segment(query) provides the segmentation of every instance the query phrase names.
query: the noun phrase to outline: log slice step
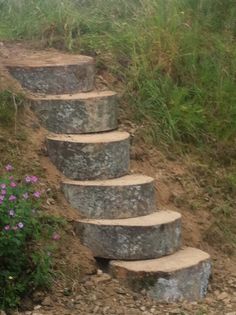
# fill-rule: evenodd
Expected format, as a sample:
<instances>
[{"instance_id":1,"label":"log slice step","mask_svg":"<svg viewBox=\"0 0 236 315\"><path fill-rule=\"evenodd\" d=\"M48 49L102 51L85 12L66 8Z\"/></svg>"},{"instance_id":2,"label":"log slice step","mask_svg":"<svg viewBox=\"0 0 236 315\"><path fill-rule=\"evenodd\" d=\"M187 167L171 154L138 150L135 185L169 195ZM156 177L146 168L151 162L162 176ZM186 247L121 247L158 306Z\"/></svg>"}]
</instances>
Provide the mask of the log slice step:
<instances>
[{"instance_id":1,"label":"log slice step","mask_svg":"<svg viewBox=\"0 0 236 315\"><path fill-rule=\"evenodd\" d=\"M61 95L33 96L30 99L31 106L39 118L42 125L51 132L59 134L79 134L101 132L117 129L117 118L118 110L117 93L109 91L95 92L81 93Z\"/></svg>"},{"instance_id":2,"label":"log slice step","mask_svg":"<svg viewBox=\"0 0 236 315\"><path fill-rule=\"evenodd\" d=\"M47 137L47 147L49 156L57 168L67 177L71 179L82 180L103 179L119 177L128 174L130 155L130 135L126 132L113 131L111 132L97 134L77 135L58 135L54 134Z\"/></svg>"},{"instance_id":3,"label":"log slice step","mask_svg":"<svg viewBox=\"0 0 236 315\"><path fill-rule=\"evenodd\" d=\"M179 300L188 300L192 301L201 299L206 295L210 273L211 273L211 263L209 254L194 248L185 248L169 256L151 260L135 261L110 261L110 272L122 282L129 286L136 291L146 289L149 296L160 301L171 302L175 302Z\"/></svg>"},{"instance_id":4,"label":"log slice step","mask_svg":"<svg viewBox=\"0 0 236 315\"><path fill-rule=\"evenodd\" d=\"M142 175L129 175L119 178L106 180L86 181L63 180L62 186L65 196L69 203L83 215L88 218L105 219L121 219L142 216L155 212L156 206L154 179L150 177Z\"/></svg>"},{"instance_id":5,"label":"log slice step","mask_svg":"<svg viewBox=\"0 0 236 315\"><path fill-rule=\"evenodd\" d=\"M20 55L10 59L7 63L6 66L10 74L17 80L18 80L22 87L27 90L34 93L57 94L62 94L84 92L90 91L94 88L95 68L95 64L93 58L85 56L65 54L53 51L48 51L40 52L34 53L29 53L25 55Z\"/></svg>"},{"instance_id":6,"label":"log slice step","mask_svg":"<svg viewBox=\"0 0 236 315\"><path fill-rule=\"evenodd\" d=\"M179 249L181 245L181 216L179 213L171 211L161 211L145 216L141 216L136 218L112 220L80 220L75 222L75 230L84 245L90 249L95 257L99 257L109 259L136 260L149 259L161 257L172 253Z\"/></svg>"}]
</instances>

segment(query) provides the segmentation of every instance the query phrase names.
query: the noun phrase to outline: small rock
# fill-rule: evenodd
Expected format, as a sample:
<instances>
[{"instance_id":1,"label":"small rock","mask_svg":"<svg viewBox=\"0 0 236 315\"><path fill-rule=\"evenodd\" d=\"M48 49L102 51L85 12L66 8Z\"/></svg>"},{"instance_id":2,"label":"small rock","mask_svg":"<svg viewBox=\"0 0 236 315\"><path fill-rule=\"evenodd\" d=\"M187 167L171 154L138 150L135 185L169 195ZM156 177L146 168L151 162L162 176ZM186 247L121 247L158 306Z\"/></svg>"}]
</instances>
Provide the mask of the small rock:
<instances>
[{"instance_id":1,"label":"small rock","mask_svg":"<svg viewBox=\"0 0 236 315\"><path fill-rule=\"evenodd\" d=\"M68 301L66 306L68 307L66 308L73 309L75 307L74 302L73 300L69 301Z\"/></svg>"},{"instance_id":2,"label":"small rock","mask_svg":"<svg viewBox=\"0 0 236 315\"><path fill-rule=\"evenodd\" d=\"M82 302L83 300L83 296L81 295L77 295L75 298L75 303L79 303L78 304Z\"/></svg>"},{"instance_id":3,"label":"small rock","mask_svg":"<svg viewBox=\"0 0 236 315\"><path fill-rule=\"evenodd\" d=\"M103 308L103 313L104 315L109 314L107 313L110 308L111 307L107 306Z\"/></svg>"},{"instance_id":4,"label":"small rock","mask_svg":"<svg viewBox=\"0 0 236 315\"><path fill-rule=\"evenodd\" d=\"M133 297L134 301L139 300L140 296L139 294L135 293L133 293Z\"/></svg>"},{"instance_id":5,"label":"small rock","mask_svg":"<svg viewBox=\"0 0 236 315\"><path fill-rule=\"evenodd\" d=\"M97 299L97 297L94 293L91 297L91 300L95 302Z\"/></svg>"},{"instance_id":6,"label":"small rock","mask_svg":"<svg viewBox=\"0 0 236 315\"><path fill-rule=\"evenodd\" d=\"M111 276L108 274L103 274L99 276L95 276L93 279L94 283L97 284L106 282L111 280Z\"/></svg>"},{"instance_id":7,"label":"small rock","mask_svg":"<svg viewBox=\"0 0 236 315\"><path fill-rule=\"evenodd\" d=\"M52 306L53 304L53 303L50 297L48 296L46 297L45 297L41 304L44 306Z\"/></svg>"},{"instance_id":8,"label":"small rock","mask_svg":"<svg viewBox=\"0 0 236 315\"><path fill-rule=\"evenodd\" d=\"M41 305L37 305L34 307L34 311L35 309L36 311L40 309L42 306Z\"/></svg>"},{"instance_id":9,"label":"small rock","mask_svg":"<svg viewBox=\"0 0 236 315\"><path fill-rule=\"evenodd\" d=\"M97 275L102 275L103 273L104 272L100 269L97 270Z\"/></svg>"},{"instance_id":10,"label":"small rock","mask_svg":"<svg viewBox=\"0 0 236 315\"><path fill-rule=\"evenodd\" d=\"M130 309L128 313L125 313L125 315L136 315L141 313L138 313L136 309ZM123 314L122 312L121 314Z\"/></svg>"},{"instance_id":11,"label":"small rock","mask_svg":"<svg viewBox=\"0 0 236 315\"><path fill-rule=\"evenodd\" d=\"M141 293L144 297L147 293L147 292L144 288L141 292Z\"/></svg>"},{"instance_id":12,"label":"small rock","mask_svg":"<svg viewBox=\"0 0 236 315\"><path fill-rule=\"evenodd\" d=\"M116 291L115 289L116 293L123 295L127 294L126 293L126 292L123 288L119 287L117 289L116 287Z\"/></svg>"},{"instance_id":13,"label":"small rock","mask_svg":"<svg viewBox=\"0 0 236 315\"><path fill-rule=\"evenodd\" d=\"M223 300L228 298L228 294L225 292L223 292L221 293L217 296L218 301L219 300Z\"/></svg>"},{"instance_id":14,"label":"small rock","mask_svg":"<svg viewBox=\"0 0 236 315\"><path fill-rule=\"evenodd\" d=\"M54 205L55 204L55 200L52 198L47 198L46 203L49 205Z\"/></svg>"},{"instance_id":15,"label":"small rock","mask_svg":"<svg viewBox=\"0 0 236 315\"><path fill-rule=\"evenodd\" d=\"M89 280L85 282L84 287L88 289L89 289L94 286L94 283L91 281Z\"/></svg>"},{"instance_id":16,"label":"small rock","mask_svg":"<svg viewBox=\"0 0 236 315\"><path fill-rule=\"evenodd\" d=\"M146 309L146 307L145 306L141 306L140 309L141 311L145 311Z\"/></svg>"},{"instance_id":17,"label":"small rock","mask_svg":"<svg viewBox=\"0 0 236 315\"><path fill-rule=\"evenodd\" d=\"M170 314L181 314L181 310L179 309L172 309L174 310L170 310L169 313Z\"/></svg>"},{"instance_id":18,"label":"small rock","mask_svg":"<svg viewBox=\"0 0 236 315\"><path fill-rule=\"evenodd\" d=\"M0 311L0 315L6 315L5 311L1 310Z\"/></svg>"},{"instance_id":19,"label":"small rock","mask_svg":"<svg viewBox=\"0 0 236 315\"><path fill-rule=\"evenodd\" d=\"M36 304L40 304L43 300L45 296L45 295L44 293L40 291L36 291L36 293L35 291L32 297L34 303Z\"/></svg>"},{"instance_id":20,"label":"small rock","mask_svg":"<svg viewBox=\"0 0 236 315\"><path fill-rule=\"evenodd\" d=\"M97 313L99 310L99 306L98 305L94 307L96 308L93 309L93 314L97 314Z\"/></svg>"},{"instance_id":21,"label":"small rock","mask_svg":"<svg viewBox=\"0 0 236 315\"><path fill-rule=\"evenodd\" d=\"M63 293L66 297L67 296L71 295L71 290L68 288L64 288Z\"/></svg>"},{"instance_id":22,"label":"small rock","mask_svg":"<svg viewBox=\"0 0 236 315\"><path fill-rule=\"evenodd\" d=\"M208 297L206 298L205 299L206 304L211 305L212 305L212 304L214 301L215 300L209 297Z\"/></svg>"},{"instance_id":23,"label":"small rock","mask_svg":"<svg viewBox=\"0 0 236 315\"><path fill-rule=\"evenodd\" d=\"M215 296L217 296L221 293L220 292L219 290L215 290L214 293Z\"/></svg>"}]
</instances>

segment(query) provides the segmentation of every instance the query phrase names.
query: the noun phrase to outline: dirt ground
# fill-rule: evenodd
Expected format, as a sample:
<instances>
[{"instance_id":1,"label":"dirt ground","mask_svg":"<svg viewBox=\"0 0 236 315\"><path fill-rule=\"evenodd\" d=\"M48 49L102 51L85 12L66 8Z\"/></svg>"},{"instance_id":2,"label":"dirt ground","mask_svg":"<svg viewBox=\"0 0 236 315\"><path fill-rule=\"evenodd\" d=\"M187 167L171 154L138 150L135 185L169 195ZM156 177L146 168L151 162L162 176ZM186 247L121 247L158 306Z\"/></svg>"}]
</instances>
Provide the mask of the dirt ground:
<instances>
[{"instance_id":1,"label":"dirt ground","mask_svg":"<svg viewBox=\"0 0 236 315\"><path fill-rule=\"evenodd\" d=\"M207 314L218 315L236 315L236 257L233 249L227 242L222 244L216 233L214 238L214 214L208 210L209 201L204 195L200 184L201 174L194 171L198 167L195 160L189 155L184 156L173 155L161 152L158 148L145 144L140 127L135 125L121 115L122 120L121 129L129 131L132 136L131 173L136 172L152 176L156 179L157 204L159 208L171 209L181 212L183 219L183 241L184 245L196 247L211 253L213 264L213 272L207 297L202 301L191 303L183 302L176 304L162 304L147 297L145 292L135 293L122 286L108 275L102 272L88 249L81 245L79 240L73 232L70 222L79 217L79 213L70 207L66 202L60 189L61 175L51 163L48 158L44 142L46 131L40 127L37 120L25 104L26 109L18 114L16 134L12 129L0 127L0 151L2 164L10 160L19 167L20 172L26 172L35 171L41 178L41 186L47 193L44 209L46 213L64 217L68 222L67 228L62 231L62 237L58 244L59 248L55 258L55 268L58 274L51 292L36 292L33 297L28 297L23 301L21 310L11 314L40 315L44 314L57 315L87 315L94 314L103 315L107 314L134 315L166 314L199 315ZM2 60L9 57L8 51L3 44L0 48L0 90L9 89L13 86L17 89L17 85L9 79L1 67Z\"/></svg>"}]
</instances>

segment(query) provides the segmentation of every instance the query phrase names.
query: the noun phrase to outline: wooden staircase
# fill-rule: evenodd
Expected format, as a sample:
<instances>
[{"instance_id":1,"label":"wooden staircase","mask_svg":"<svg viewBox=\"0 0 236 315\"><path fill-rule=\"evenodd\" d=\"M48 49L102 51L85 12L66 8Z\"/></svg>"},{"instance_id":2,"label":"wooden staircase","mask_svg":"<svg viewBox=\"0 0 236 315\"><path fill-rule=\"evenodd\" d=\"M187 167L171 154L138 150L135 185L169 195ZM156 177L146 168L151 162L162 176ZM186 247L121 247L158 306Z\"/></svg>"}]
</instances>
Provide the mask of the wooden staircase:
<instances>
[{"instance_id":1,"label":"wooden staircase","mask_svg":"<svg viewBox=\"0 0 236 315\"><path fill-rule=\"evenodd\" d=\"M78 56L49 51L29 54L11 57L5 65L10 73L21 85L26 92L32 108L40 120L42 125L50 132L47 138L47 148L50 159L67 179L62 181L62 188L69 203L83 215L84 219L75 222L75 230L83 243L91 249L95 257L110 259L110 271L113 276L136 290L146 289L149 295L161 301L171 302L182 299L197 300L204 297L207 291L208 281L211 271L210 255L197 249L191 248L183 248L181 240L181 215L173 211L165 211L157 208L155 198L154 179L144 175L134 174L129 174L130 151L130 138L129 133L117 130L118 105L116 93L109 91L94 91L95 69L95 64L92 58L84 56Z\"/></svg>"}]
</instances>

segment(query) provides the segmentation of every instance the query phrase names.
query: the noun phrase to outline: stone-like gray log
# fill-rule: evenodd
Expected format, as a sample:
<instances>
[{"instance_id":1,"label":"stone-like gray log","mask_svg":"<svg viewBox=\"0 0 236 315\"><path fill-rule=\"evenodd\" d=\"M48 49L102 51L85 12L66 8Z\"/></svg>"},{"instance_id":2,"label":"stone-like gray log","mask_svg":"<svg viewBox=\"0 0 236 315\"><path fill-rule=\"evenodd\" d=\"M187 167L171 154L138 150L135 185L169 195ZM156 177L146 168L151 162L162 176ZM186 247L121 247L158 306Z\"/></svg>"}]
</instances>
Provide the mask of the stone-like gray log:
<instances>
[{"instance_id":1,"label":"stone-like gray log","mask_svg":"<svg viewBox=\"0 0 236 315\"><path fill-rule=\"evenodd\" d=\"M158 258L172 253L179 249L181 245L181 216L179 213L170 211L160 211L149 215L129 219L107 220L80 220L75 222L75 230L84 245L90 249L95 257L99 257L109 259L136 260Z\"/></svg>"},{"instance_id":2,"label":"stone-like gray log","mask_svg":"<svg viewBox=\"0 0 236 315\"><path fill-rule=\"evenodd\" d=\"M81 135L52 135L47 137L47 145L49 157L58 169L67 177L71 179L82 180L101 179L116 178L127 174L129 167L129 153L130 149L129 136L128 132L121 132L115 131L106 133Z\"/></svg>"},{"instance_id":3,"label":"stone-like gray log","mask_svg":"<svg viewBox=\"0 0 236 315\"><path fill-rule=\"evenodd\" d=\"M207 292L208 283L211 271L211 265L210 256L206 253L200 250L192 248L185 248L172 255L152 260L128 262L126 261L110 261L110 272L123 283L129 286L136 291L146 290L149 296L163 302L174 302L184 300L195 301L203 298Z\"/></svg>"},{"instance_id":4,"label":"stone-like gray log","mask_svg":"<svg viewBox=\"0 0 236 315\"><path fill-rule=\"evenodd\" d=\"M57 94L62 94L84 92L90 91L94 88L95 66L93 58L79 55L71 55L49 52L30 56L20 59L10 60L8 64L6 65L10 73L15 79L19 81L22 87L27 90L34 93Z\"/></svg>"},{"instance_id":5,"label":"stone-like gray log","mask_svg":"<svg viewBox=\"0 0 236 315\"><path fill-rule=\"evenodd\" d=\"M107 91L105 92L98 92L80 93L69 95L55 95L57 96L50 95L43 97L32 97L30 101L32 109L33 109L39 118L42 125L51 132L61 134L79 134L101 132L117 129L117 120L118 108L117 95L113 92Z\"/></svg>"},{"instance_id":6,"label":"stone-like gray log","mask_svg":"<svg viewBox=\"0 0 236 315\"><path fill-rule=\"evenodd\" d=\"M81 214L87 218L94 219L121 219L142 216L155 212L156 207L154 179L150 177L142 175L128 175L123 177L109 180L85 181L77 181L67 180L63 181L62 185L66 198L75 209L78 209Z\"/></svg>"}]
</instances>

